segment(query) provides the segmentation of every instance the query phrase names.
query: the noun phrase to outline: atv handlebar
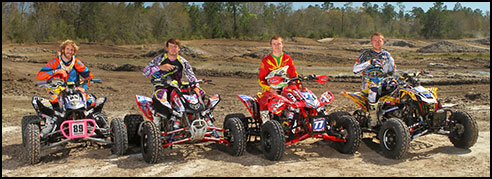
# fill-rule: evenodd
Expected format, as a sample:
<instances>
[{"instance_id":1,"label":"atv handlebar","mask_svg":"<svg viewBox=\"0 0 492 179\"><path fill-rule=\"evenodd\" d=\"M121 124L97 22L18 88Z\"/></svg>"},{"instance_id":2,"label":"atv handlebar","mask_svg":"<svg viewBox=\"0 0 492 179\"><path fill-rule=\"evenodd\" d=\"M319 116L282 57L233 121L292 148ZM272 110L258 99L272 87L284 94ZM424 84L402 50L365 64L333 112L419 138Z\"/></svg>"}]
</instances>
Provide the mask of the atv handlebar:
<instances>
[{"instance_id":1,"label":"atv handlebar","mask_svg":"<svg viewBox=\"0 0 492 179\"><path fill-rule=\"evenodd\" d=\"M299 76L294 78L286 78L278 76L273 77L268 80L270 84L275 85L277 85L283 82L290 83L294 82L295 81L309 81L313 80L318 82L319 83L324 83L328 81L329 77L325 75L321 75L319 76L312 74L304 77Z\"/></svg>"},{"instance_id":2,"label":"atv handlebar","mask_svg":"<svg viewBox=\"0 0 492 179\"><path fill-rule=\"evenodd\" d=\"M101 82L101 79L93 79L83 80L71 82L67 82L63 80L57 79L49 79L46 81L38 82L34 85L37 86L52 86L50 87L65 86L63 87L71 85L79 86L82 85L86 83L92 82L99 83Z\"/></svg>"},{"instance_id":3,"label":"atv handlebar","mask_svg":"<svg viewBox=\"0 0 492 179\"><path fill-rule=\"evenodd\" d=\"M202 79L200 79L194 82L184 82L178 83L178 81L169 79L170 78L155 78L157 79L152 79L151 81L154 85L158 85L169 86L176 88L181 88L185 86L193 86L200 83L204 83L215 84L210 82L212 82L212 80Z\"/></svg>"}]
</instances>

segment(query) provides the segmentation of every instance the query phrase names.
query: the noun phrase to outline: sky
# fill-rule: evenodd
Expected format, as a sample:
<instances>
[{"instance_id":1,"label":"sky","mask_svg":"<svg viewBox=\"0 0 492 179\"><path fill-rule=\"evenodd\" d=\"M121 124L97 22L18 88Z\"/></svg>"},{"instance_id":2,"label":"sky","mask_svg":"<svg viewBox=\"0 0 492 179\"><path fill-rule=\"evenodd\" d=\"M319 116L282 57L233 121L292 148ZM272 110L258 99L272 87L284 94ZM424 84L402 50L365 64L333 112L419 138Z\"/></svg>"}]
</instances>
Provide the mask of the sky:
<instances>
[{"instance_id":1,"label":"sky","mask_svg":"<svg viewBox=\"0 0 492 179\"><path fill-rule=\"evenodd\" d=\"M485 14L486 10L490 12L490 2L460 2L461 6L465 8L471 8L472 10L479 9ZM408 12L412 10L412 7L421 7L424 11L425 12L434 5L434 2L403 2L405 12ZM321 6L323 2L293 2L293 9L296 10L303 8L307 8L309 5L313 5L313 6L317 4ZM457 2L443 2L445 6L447 6L447 10L452 10ZM333 2L335 7L343 7L343 5L347 2ZM353 2L351 7L362 7L362 2ZM399 11L399 9L396 2L387 2L390 4L394 6L395 7L395 11ZM382 7L385 2L371 2L371 5L378 4L380 8L381 7ZM189 2L191 3L200 4L200 5L204 2ZM149 6L153 3L149 2L148 2L144 5Z\"/></svg>"}]
</instances>

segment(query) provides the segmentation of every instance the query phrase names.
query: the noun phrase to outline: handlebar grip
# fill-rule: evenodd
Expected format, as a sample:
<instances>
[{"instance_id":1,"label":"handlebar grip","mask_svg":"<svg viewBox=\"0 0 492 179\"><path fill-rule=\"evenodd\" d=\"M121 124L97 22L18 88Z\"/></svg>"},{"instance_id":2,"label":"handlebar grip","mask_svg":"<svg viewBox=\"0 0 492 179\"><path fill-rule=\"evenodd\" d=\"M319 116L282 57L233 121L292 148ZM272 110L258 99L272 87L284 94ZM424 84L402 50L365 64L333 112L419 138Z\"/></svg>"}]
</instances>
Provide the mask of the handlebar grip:
<instances>
[{"instance_id":1,"label":"handlebar grip","mask_svg":"<svg viewBox=\"0 0 492 179\"><path fill-rule=\"evenodd\" d=\"M90 81L95 82L101 82L101 79L90 79Z\"/></svg>"},{"instance_id":2,"label":"handlebar grip","mask_svg":"<svg viewBox=\"0 0 492 179\"><path fill-rule=\"evenodd\" d=\"M41 82L37 82L35 86L43 85L44 84L49 84L47 82L43 81Z\"/></svg>"}]
</instances>

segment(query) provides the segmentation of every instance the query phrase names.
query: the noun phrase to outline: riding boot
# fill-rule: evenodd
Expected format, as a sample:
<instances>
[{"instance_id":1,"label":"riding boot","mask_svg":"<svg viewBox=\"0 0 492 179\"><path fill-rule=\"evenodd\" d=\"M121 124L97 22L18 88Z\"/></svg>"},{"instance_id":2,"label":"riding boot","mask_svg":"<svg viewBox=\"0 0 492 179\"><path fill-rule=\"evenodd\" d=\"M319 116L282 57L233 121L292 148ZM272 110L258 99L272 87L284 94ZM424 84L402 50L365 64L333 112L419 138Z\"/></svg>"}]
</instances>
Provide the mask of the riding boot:
<instances>
[{"instance_id":1,"label":"riding boot","mask_svg":"<svg viewBox=\"0 0 492 179\"><path fill-rule=\"evenodd\" d=\"M263 122L264 123L269 120L269 111L267 110L262 110L261 109L260 114L261 119Z\"/></svg>"},{"instance_id":2,"label":"riding boot","mask_svg":"<svg viewBox=\"0 0 492 179\"><path fill-rule=\"evenodd\" d=\"M46 122L44 127L41 131L41 137L43 137L48 134L53 130L54 123L55 123L57 119L56 115L55 117L47 116L46 117Z\"/></svg>"},{"instance_id":3,"label":"riding boot","mask_svg":"<svg viewBox=\"0 0 492 179\"><path fill-rule=\"evenodd\" d=\"M153 117L153 121L158 128L159 129L161 129L161 122L160 124L161 120L161 117L156 111Z\"/></svg>"},{"instance_id":4,"label":"riding boot","mask_svg":"<svg viewBox=\"0 0 492 179\"><path fill-rule=\"evenodd\" d=\"M179 129L180 125L181 122L179 120L178 122L176 118L173 114L170 119L172 121L173 125L173 130Z\"/></svg>"},{"instance_id":5,"label":"riding boot","mask_svg":"<svg viewBox=\"0 0 492 179\"><path fill-rule=\"evenodd\" d=\"M373 127L377 125L378 120L377 115L378 108L378 104L377 102L375 103L369 103L369 115L370 119L369 120L369 127Z\"/></svg>"}]
</instances>

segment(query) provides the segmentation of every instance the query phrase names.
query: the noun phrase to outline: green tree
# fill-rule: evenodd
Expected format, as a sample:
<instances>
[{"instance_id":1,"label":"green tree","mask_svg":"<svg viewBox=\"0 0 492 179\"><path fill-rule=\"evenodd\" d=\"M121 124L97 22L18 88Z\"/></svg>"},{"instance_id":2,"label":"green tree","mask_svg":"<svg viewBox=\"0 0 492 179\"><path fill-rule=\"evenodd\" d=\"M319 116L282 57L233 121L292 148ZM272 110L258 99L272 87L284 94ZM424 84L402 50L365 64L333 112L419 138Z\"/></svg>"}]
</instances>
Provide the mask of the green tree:
<instances>
[{"instance_id":1,"label":"green tree","mask_svg":"<svg viewBox=\"0 0 492 179\"><path fill-rule=\"evenodd\" d=\"M103 29L100 27L102 27L103 19L101 19L100 14L102 13L101 8L103 4L104 3L98 2L81 2L80 7L79 17L77 19L77 36L83 39L87 39L90 42L95 42L101 39Z\"/></svg>"},{"instance_id":2,"label":"green tree","mask_svg":"<svg viewBox=\"0 0 492 179\"><path fill-rule=\"evenodd\" d=\"M433 7L429 9L426 13L424 20L424 26L422 30L422 33L424 37L429 38L439 38L443 37L444 27L445 22L447 17L447 15L445 11L446 7L444 6L443 8L443 3L441 2L436 2Z\"/></svg>"},{"instance_id":3,"label":"green tree","mask_svg":"<svg viewBox=\"0 0 492 179\"><path fill-rule=\"evenodd\" d=\"M220 38L224 36L224 31L221 26L222 24L222 15L221 15L224 8L224 3L222 2L206 2L202 4L206 18L207 30L208 34L206 34L208 38Z\"/></svg>"}]
</instances>

